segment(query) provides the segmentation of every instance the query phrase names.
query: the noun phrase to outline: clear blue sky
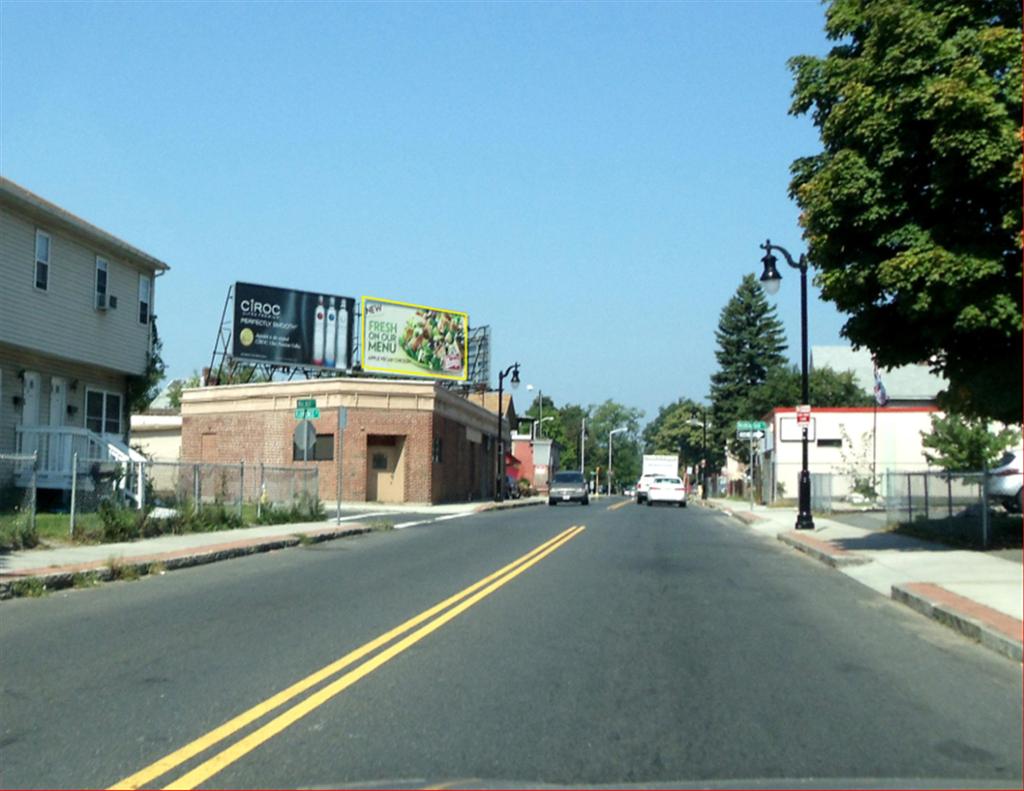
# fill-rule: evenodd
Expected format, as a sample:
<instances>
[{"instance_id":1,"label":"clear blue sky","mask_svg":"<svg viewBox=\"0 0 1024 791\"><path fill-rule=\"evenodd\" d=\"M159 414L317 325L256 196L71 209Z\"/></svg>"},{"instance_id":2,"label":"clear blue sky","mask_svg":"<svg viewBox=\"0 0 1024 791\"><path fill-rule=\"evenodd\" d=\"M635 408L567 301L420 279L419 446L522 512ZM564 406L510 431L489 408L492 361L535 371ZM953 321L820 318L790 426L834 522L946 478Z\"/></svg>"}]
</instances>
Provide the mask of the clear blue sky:
<instances>
[{"instance_id":1,"label":"clear blue sky","mask_svg":"<svg viewBox=\"0 0 1024 791\"><path fill-rule=\"evenodd\" d=\"M349 295L373 295L465 310L473 323L492 325L494 364L523 363L523 377L560 403L618 400L655 416L658 406L681 396L704 398L716 366L714 333L720 311L747 272L760 271L758 245L767 237L797 253L802 247L796 209L787 196L790 162L821 147L809 119L789 117L789 56L827 52L818 0L802 2L554 3L24 3L7 0L0 7L0 168L4 175L169 263L173 270L157 283L156 307L170 375L183 376L208 362L228 285L237 280ZM797 273L787 269L777 302L795 362L800 341ZM814 294L811 300L811 344L838 344L842 317Z\"/></svg>"}]
</instances>

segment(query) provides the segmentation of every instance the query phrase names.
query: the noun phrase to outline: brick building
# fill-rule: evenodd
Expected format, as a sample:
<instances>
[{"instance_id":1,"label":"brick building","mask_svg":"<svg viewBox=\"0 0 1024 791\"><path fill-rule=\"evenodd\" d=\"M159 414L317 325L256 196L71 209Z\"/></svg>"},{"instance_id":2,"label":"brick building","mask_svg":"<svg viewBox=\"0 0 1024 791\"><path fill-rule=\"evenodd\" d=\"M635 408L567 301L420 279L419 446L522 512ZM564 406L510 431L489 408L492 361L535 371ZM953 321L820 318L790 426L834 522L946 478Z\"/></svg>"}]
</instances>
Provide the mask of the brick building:
<instances>
[{"instance_id":1,"label":"brick building","mask_svg":"<svg viewBox=\"0 0 1024 791\"><path fill-rule=\"evenodd\" d=\"M182 398L182 461L312 466L319 468L320 499L334 502L340 477L343 502L361 501L441 503L493 498L495 483L495 438L498 422L495 413L433 382L359 378L340 378L294 382L279 382L186 389ZM315 399L321 417L312 421L317 439L307 450L295 444L292 437L298 423L294 415L298 399ZM341 406L347 409L347 424L342 431L337 430ZM502 425L508 439L508 424Z\"/></svg>"}]
</instances>

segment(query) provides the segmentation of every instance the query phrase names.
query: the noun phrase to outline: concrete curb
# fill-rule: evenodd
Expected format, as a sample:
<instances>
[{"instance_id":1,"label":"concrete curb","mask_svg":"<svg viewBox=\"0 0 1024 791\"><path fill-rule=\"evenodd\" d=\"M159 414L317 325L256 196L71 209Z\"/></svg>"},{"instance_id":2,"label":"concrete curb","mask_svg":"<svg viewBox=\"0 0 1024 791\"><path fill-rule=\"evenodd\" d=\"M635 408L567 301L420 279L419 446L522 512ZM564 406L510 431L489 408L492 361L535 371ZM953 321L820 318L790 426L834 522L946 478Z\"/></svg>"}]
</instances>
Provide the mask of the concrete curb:
<instances>
[{"instance_id":1,"label":"concrete curb","mask_svg":"<svg viewBox=\"0 0 1024 791\"><path fill-rule=\"evenodd\" d=\"M865 564L869 559L843 549L836 547L826 540L790 531L779 533L776 539L808 555L821 562L834 568Z\"/></svg>"},{"instance_id":2,"label":"concrete curb","mask_svg":"<svg viewBox=\"0 0 1024 791\"><path fill-rule=\"evenodd\" d=\"M954 593L943 587L932 583L905 583L891 586L891 595L893 599L934 620L955 630L992 650L1018 662L1024 661L1024 645L1022 639L1024 624L1016 619Z\"/></svg>"},{"instance_id":3,"label":"concrete curb","mask_svg":"<svg viewBox=\"0 0 1024 791\"><path fill-rule=\"evenodd\" d=\"M746 524L752 524L757 522L766 521L765 517L760 516L749 511L735 510L709 501L705 503L696 499L693 503L698 504L702 507L720 511L726 515L738 520Z\"/></svg>"},{"instance_id":4,"label":"concrete curb","mask_svg":"<svg viewBox=\"0 0 1024 791\"><path fill-rule=\"evenodd\" d=\"M45 567L0 575L0 601L29 594L40 585L47 591L73 587L77 579L86 574L96 581L110 581L118 578L126 571L134 576L144 576L152 572L154 564L159 564L163 570L176 570L299 545L303 543L316 543L371 532L371 528L355 523L350 523L344 527L330 527L272 538L253 539L214 545L206 547L119 558L112 564L108 561L96 561L59 567Z\"/></svg>"},{"instance_id":5,"label":"concrete curb","mask_svg":"<svg viewBox=\"0 0 1024 791\"><path fill-rule=\"evenodd\" d=\"M495 502L491 503L486 503L476 508L472 513L480 513L495 510L503 510L543 505L547 500L542 499L522 499L518 500L510 500L500 503Z\"/></svg>"}]
</instances>

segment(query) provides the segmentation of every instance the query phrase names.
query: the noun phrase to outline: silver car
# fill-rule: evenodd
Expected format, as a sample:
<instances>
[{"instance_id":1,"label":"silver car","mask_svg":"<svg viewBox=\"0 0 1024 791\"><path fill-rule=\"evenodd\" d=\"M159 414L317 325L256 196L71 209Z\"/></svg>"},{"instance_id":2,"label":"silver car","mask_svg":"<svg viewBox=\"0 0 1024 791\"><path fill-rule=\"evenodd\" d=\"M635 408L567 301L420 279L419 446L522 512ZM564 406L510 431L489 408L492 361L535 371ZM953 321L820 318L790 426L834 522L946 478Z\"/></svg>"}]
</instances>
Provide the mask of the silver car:
<instances>
[{"instance_id":1,"label":"silver car","mask_svg":"<svg viewBox=\"0 0 1024 791\"><path fill-rule=\"evenodd\" d=\"M1020 448L1006 453L989 472L986 491L989 498L1004 505L1009 512L1022 512L1022 482L1024 482L1024 454Z\"/></svg>"},{"instance_id":2,"label":"silver car","mask_svg":"<svg viewBox=\"0 0 1024 791\"><path fill-rule=\"evenodd\" d=\"M565 471L556 473L550 484L548 501L550 506L554 506L561 502L578 502L583 505L589 505L589 495L588 488L582 473Z\"/></svg>"}]
</instances>

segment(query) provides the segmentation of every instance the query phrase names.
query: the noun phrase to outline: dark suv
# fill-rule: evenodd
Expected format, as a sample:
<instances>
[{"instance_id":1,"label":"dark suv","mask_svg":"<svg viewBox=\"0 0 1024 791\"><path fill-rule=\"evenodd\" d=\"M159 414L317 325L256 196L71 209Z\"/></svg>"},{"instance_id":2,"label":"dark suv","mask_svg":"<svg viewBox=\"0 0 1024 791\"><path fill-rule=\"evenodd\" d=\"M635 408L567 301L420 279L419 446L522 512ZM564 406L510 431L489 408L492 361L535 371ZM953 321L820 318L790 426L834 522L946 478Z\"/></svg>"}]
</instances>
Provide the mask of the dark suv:
<instances>
[{"instance_id":1,"label":"dark suv","mask_svg":"<svg viewBox=\"0 0 1024 791\"><path fill-rule=\"evenodd\" d=\"M556 473L550 483L549 496L549 505L554 506L561 502L578 502L584 505L589 505L589 495L588 488L582 473L565 471Z\"/></svg>"}]
</instances>

